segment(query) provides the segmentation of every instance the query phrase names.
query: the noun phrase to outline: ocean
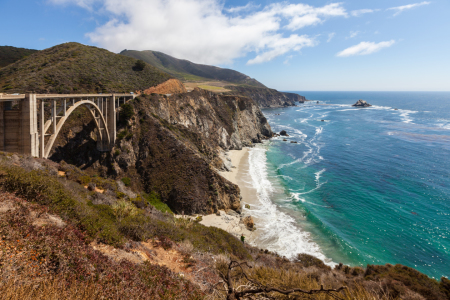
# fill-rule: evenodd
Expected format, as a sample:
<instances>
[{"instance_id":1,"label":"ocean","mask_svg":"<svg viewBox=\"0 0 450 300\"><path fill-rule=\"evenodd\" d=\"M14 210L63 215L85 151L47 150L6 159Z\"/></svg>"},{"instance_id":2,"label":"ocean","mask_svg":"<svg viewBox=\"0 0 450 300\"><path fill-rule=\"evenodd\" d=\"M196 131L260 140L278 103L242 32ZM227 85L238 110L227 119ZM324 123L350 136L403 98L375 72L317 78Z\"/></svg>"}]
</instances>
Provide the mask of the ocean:
<instances>
[{"instance_id":1,"label":"ocean","mask_svg":"<svg viewBox=\"0 0 450 300\"><path fill-rule=\"evenodd\" d=\"M249 184L257 189L259 202L250 209L250 213L263 220L258 226L259 235L257 244L291 258L298 253L307 253L323 259L329 265L341 262L352 266L372 264L401 264L412 267L433 278L450 275L450 92L297 92L312 101L295 107L267 109L262 110L275 132L287 131L289 138L278 137L252 148L249 153ZM374 106L368 108L355 108L350 106L361 98Z\"/></svg>"}]
</instances>

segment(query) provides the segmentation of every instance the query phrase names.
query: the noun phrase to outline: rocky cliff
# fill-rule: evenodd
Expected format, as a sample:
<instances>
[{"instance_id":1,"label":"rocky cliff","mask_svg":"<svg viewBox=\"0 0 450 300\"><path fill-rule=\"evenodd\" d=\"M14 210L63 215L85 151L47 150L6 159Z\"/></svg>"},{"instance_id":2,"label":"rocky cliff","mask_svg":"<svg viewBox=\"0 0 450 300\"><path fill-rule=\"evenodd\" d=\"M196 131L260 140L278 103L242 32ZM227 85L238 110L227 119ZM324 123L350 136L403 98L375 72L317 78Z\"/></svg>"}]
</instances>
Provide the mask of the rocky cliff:
<instances>
[{"instance_id":1,"label":"rocky cliff","mask_svg":"<svg viewBox=\"0 0 450 300\"><path fill-rule=\"evenodd\" d=\"M221 209L230 208L240 210L240 188L218 175L217 171L226 167L220 157L220 152L230 149L240 149L244 146L249 146L273 135L270 126L255 102L251 98L229 95L220 95L199 89L188 93L176 94L169 96L154 94L141 96L121 107L118 128L118 139L115 146L110 153L100 153L95 150L95 142L96 138L94 126L86 114L73 117L63 129L60 137L54 147L51 159L58 161L63 160L104 176L117 179L130 178L130 186L137 191L156 192L175 212L194 213L211 213Z\"/></svg>"},{"instance_id":2,"label":"rocky cliff","mask_svg":"<svg viewBox=\"0 0 450 300\"><path fill-rule=\"evenodd\" d=\"M264 88L251 87L247 86L226 86L226 88L233 91L227 94L235 94L245 96L253 99L261 108L279 107L294 106L297 101L302 103L305 101L305 97L299 95L294 93L286 93L280 92L274 89Z\"/></svg>"}]
</instances>

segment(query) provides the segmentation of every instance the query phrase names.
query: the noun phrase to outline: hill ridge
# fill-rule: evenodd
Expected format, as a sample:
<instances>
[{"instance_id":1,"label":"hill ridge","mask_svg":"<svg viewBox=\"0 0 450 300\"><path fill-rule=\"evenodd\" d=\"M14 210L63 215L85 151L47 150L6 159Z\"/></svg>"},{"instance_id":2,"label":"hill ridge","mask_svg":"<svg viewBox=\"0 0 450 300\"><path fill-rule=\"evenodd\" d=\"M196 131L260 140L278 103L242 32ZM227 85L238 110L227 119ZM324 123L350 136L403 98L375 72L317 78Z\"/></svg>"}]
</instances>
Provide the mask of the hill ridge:
<instances>
[{"instance_id":1,"label":"hill ridge","mask_svg":"<svg viewBox=\"0 0 450 300\"><path fill-rule=\"evenodd\" d=\"M254 79L240 72L231 69L208 65L195 63L185 59L179 59L158 51L148 50L139 51L135 50L128 50L124 49L120 54L142 60L168 73L177 78L185 81L194 80L219 80L233 83L265 88L266 86Z\"/></svg>"}]
</instances>

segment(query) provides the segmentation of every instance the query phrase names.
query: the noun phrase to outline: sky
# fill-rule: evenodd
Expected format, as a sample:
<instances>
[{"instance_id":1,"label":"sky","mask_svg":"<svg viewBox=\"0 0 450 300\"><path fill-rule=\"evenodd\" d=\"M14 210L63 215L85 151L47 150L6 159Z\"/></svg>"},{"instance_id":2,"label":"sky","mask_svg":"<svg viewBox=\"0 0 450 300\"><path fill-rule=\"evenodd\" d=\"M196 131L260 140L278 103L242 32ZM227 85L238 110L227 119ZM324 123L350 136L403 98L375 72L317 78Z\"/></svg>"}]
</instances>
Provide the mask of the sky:
<instances>
[{"instance_id":1,"label":"sky","mask_svg":"<svg viewBox=\"0 0 450 300\"><path fill-rule=\"evenodd\" d=\"M269 87L284 91L450 91L450 0L351 0L339 2L315 0L291 1L179 0L0 0L1 21L0 44L41 50L66 42L75 42L104 48L116 53L125 50L157 50L181 59L233 69L252 77Z\"/></svg>"}]
</instances>

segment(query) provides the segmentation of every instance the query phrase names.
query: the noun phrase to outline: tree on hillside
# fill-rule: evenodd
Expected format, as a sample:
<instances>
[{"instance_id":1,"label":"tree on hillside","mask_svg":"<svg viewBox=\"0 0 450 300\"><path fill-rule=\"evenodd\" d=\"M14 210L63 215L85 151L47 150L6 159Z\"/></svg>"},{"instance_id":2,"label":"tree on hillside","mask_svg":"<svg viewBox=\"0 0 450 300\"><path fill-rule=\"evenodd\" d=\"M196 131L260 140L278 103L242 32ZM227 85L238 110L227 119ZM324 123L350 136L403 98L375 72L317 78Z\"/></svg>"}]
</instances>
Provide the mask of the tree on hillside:
<instances>
[{"instance_id":1,"label":"tree on hillside","mask_svg":"<svg viewBox=\"0 0 450 300\"><path fill-rule=\"evenodd\" d=\"M134 66L133 69L136 71L140 71L144 70L144 69L146 65L146 63L142 60L137 60L137 61Z\"/></svg>"}]
</instances>

